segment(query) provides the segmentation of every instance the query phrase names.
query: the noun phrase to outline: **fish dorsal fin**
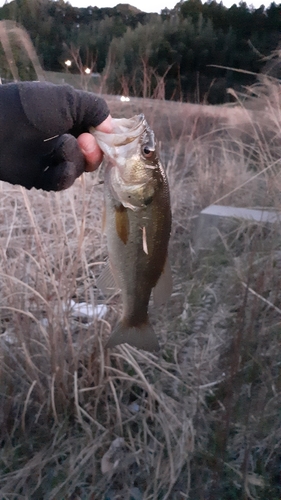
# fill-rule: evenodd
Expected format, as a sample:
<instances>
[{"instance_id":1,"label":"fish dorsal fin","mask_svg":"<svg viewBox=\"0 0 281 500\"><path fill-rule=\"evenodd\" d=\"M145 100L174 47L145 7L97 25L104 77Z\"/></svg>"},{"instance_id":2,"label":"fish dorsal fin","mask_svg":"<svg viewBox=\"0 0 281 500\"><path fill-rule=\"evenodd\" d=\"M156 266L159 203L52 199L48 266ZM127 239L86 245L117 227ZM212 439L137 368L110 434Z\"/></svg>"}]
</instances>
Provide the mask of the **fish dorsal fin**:
<instances>
[{"instance_id":1,"label":"fish dorsal fin","mask_svg":"<svg viewBox=\"0 0 281 500\"><path fill-rule=\"evenodd\" d=\"M116 293L119 289L116 283L109 261L108 260L99 277L96 280L96 286L101 290L104 295L111 295Z\"/></svg>"},{"instance_id":2,"label":"fish dorsal fin","mask_svg":"<svg viewBox=\"0 0 281 500\"><path fill-rule=\"evenodd\" d=\"M153 290L153 299L155 307L159 307L167 302L172 292L172 277L171 270L168 258L167 258L162 272L158 281L156 285Z\"/></svg>"}]
</instances>

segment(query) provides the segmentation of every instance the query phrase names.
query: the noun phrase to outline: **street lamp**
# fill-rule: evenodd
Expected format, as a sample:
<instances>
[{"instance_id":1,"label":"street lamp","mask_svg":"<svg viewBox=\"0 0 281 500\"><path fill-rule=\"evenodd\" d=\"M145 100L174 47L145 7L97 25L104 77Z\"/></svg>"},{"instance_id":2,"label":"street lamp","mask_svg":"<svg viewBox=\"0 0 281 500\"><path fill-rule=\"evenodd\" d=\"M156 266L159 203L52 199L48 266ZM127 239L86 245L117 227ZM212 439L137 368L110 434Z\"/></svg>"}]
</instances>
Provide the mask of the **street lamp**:
<instances>
[{"instance_id":1,"label":"street lamp","mask_svg":"<svg viewBox=\"0 0 281 500\"><path fill-rule=\"evenodd\" d=\"M72 61L68 59L68 60L65 61L65 64L67 68L71 67L72 63Z\"/></svg>"}]
</instances>

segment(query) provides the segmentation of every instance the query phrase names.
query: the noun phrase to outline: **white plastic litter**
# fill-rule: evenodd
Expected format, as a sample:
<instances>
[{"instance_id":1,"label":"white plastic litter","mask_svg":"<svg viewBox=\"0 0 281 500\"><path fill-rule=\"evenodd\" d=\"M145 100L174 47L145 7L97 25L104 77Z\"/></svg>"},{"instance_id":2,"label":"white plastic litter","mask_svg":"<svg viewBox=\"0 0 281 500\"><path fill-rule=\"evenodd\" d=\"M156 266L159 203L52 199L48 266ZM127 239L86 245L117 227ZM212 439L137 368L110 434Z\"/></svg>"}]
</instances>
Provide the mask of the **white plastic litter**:
<instances>
[{"instance_id":1,"label":"white plastic litter","mask_svg":"<svg viewBox=\"0 0 281 500\"><path fill-rule=\"evenodd\" d=\"M85 302L77 303L75 301L71 300L70 307L71 305L71 315L77 317L83 317L88 319L89 320L100 319L104 317L108 311L108 307L107 306L103 304L99 304L95 306L92 306L92 305Z\"/></svg>"}]
</instances>

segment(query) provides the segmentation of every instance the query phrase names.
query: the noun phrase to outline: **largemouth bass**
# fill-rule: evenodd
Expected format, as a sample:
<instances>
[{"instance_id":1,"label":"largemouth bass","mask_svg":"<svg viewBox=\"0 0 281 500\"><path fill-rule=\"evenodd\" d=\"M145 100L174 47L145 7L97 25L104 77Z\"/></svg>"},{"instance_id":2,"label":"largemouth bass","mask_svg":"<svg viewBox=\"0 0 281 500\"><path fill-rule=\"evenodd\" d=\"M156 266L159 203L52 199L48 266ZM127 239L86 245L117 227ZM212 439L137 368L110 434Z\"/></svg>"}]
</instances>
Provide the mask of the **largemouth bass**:
<instances>
[{"instance_id":1,"label":"largemouth bass","mask_svg":"<svg viewBox=\"0 0 281 500\"><path fill-rule=\"evenodd\" d=\"M157 154L155 138L143 115L137 115L130 119L113 119L114 131L110 134L97 131L92 132L104 154L105 175L104 180L104 196L105 204L104 227L107 239L110 273L107 267L96 282L103 291L112 287L111 272L117 287L121 290L123 305L123 315L107 344L107 348L123 343L127 343L133 346L150 351L159 350L159 343L148 318L148 305L152 290L155 304L159 306L167 301L172 289L171 275L167 255L171 226L171 215L169 189L166 176Z\"/></svg>"}]
</instances>

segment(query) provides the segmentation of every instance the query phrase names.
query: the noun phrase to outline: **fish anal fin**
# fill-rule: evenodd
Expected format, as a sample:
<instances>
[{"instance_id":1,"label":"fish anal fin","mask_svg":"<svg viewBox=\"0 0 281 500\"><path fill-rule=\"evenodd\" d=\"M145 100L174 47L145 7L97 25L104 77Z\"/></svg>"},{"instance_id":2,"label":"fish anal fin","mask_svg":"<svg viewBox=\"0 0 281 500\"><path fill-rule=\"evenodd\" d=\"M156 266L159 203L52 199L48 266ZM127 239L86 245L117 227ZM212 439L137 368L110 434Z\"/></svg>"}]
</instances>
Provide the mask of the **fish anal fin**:
<instances>
[{"instance_id":1,"label":"fish anal fin","mask_svg":"<svg viewBox=\"0 0 281 500\"><path fill-rule=\"evenodd\" d=\"M162 272L158 281L156 285L153 289L153 301L156 307L159 307L167 302L172 292L172 286L173 288L171 270L168 258L167 258Z\"/></svg>"},{"instance_id":2,"label":"fish anal fin","mask_svg":"<svg viewBox=\"0 0 281 500\"><path fill-rule=\"evenodd\" d=\"M108 260L99 277L96 280L96 286L101 290L104 295L111 295L117 292L119 289L115 280L113 272L110 265L109 261Z\"/></svg>"},{"instance_id":3,"label":"fish anal fin","mask_svg":"<svg viewBox=\"0 0 281 500\"><path fill-rule=\"evenodd\" d=\"M118 235L122 242L126 245L129 235L129 220L127 210L128 209L121 204L120 206L116 207L115 208L115 218L116 230Z\"/></svg>"},{"instance_id":4,"label":"fish anal fin","mask_svg":"<svg viewBox=\"0 0 281 500\"><path fill-rule=\"evenodd\" d=\"M134 347L148 351L153 352L159 351L159 345L158 340L154 331L152 327L149 322L142 324L138 326L129 326L124 322L120 321L120 322L115 329L106 345L106 348L111 348L117 345L121 344L126 343Z\"/></svg>"}]
</instances>

